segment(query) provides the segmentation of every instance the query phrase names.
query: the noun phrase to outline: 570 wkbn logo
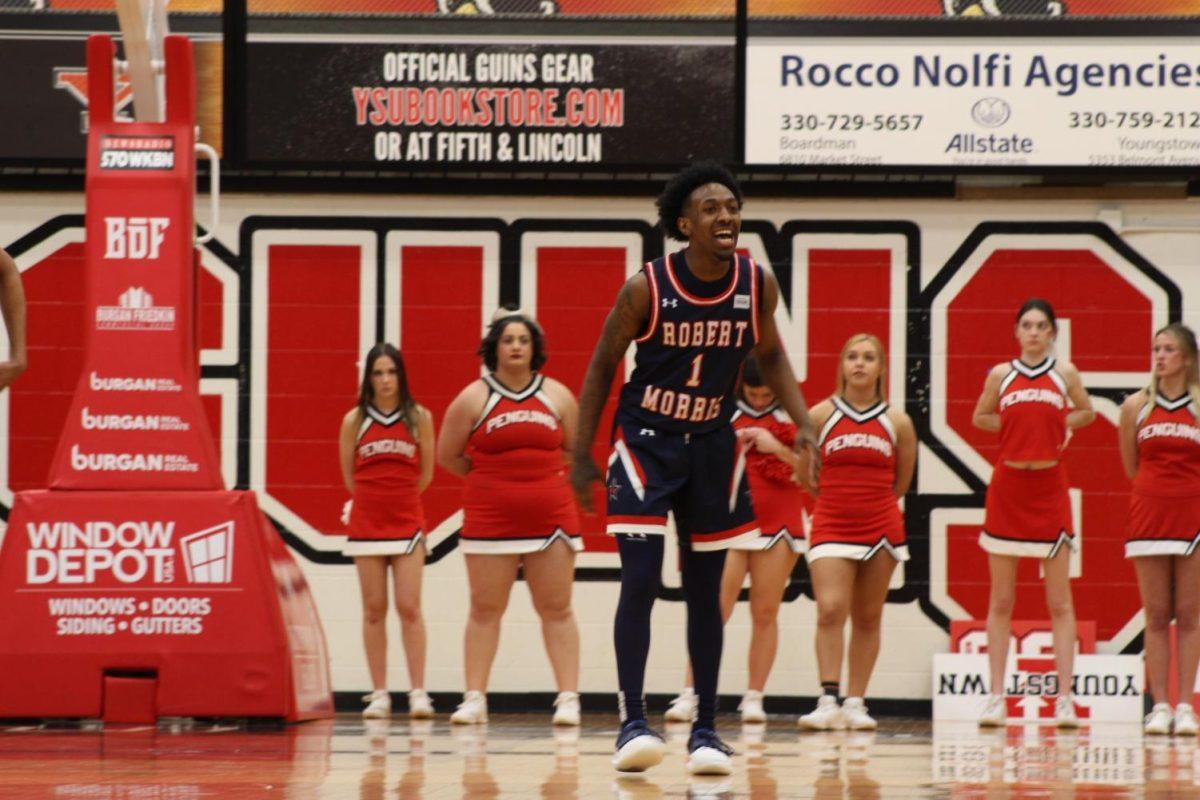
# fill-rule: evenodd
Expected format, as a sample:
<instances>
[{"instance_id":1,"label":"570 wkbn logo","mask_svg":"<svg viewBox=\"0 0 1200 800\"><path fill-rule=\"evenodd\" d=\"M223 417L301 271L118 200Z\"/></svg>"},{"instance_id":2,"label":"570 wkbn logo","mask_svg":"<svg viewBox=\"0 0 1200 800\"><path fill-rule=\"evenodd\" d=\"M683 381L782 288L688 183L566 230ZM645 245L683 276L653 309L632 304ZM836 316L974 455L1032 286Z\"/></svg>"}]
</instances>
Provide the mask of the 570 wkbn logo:
<instances>
[{"instance_id":1,"label":"570 wkbn logo","mask_svg":"<svg viewBox=\"0 0 1200 800\"><path fill-rule=\"evenodd\" d=\"M68 521L27 522L26 583L30 585L61 584L91 585L111 580L121 584L171 584L176 582L176 558L181 556L188 584L228 584L232 581L234 521L227 521L179 538L176 547L175 523L171 521L127 521L92 521L80 524Z\"/></svg>"}]
</instances>

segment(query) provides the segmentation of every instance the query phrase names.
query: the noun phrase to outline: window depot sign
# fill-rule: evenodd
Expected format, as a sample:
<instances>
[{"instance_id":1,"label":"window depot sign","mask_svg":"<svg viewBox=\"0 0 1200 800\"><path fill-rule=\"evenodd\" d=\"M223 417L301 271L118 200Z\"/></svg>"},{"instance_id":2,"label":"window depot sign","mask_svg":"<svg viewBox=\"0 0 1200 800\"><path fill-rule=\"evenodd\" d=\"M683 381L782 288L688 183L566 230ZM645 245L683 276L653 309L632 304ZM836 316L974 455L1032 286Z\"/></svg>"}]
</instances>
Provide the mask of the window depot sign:
<instances>
[{"instance_id":1,"label":"window depot sign","mask_svg":"<svg viewBox=\"0 0 1200 800\"><path fill-rule=\"evenodd\" d=\"M747 57L747 120L745 161L752 164L920 166L983 166L1178 167L1200 164L1200 115L1192 98L1200 84L1200 45L1193 39L1173 38L1151 39L1068 37L1053 39L988 39L907 39L900 44L868 38L750 39Z\"/></svg>"}]
</instances>

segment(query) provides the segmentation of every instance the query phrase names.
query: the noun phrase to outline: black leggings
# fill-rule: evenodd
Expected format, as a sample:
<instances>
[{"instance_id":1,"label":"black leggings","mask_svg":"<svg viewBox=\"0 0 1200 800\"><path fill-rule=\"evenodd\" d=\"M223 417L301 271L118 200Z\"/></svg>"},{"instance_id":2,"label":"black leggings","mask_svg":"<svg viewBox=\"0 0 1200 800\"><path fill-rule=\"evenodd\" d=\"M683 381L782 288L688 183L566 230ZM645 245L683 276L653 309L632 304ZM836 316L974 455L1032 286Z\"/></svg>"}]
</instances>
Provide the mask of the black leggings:
<instances>
[{"instance_id":1,"label":"black leggings","mask_svg":"<svg viewBox=\"0 0 1200 800\"><path fill-rule=\"evenodd\" d=\"M652 609L660 587L666 537L658 535L617 535L622 566L620 595L614 627L622 721L645 719L644 696L644 678L650 643ZM683 592L687 608L687 641L699 704L695 728L713 728L715 723L718 678L723 645L723 628L720 606L720 586L726 551L700 552L681 550Z\"/></svg>"}]
</instances>

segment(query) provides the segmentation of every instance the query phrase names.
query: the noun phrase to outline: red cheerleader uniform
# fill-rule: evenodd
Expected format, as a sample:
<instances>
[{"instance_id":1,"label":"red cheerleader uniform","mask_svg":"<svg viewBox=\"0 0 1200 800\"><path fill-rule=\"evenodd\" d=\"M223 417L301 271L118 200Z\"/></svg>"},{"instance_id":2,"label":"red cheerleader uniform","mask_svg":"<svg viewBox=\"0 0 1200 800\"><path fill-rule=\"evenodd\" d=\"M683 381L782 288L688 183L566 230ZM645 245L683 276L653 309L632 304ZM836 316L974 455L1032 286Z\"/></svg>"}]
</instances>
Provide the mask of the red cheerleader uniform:
<instances>
[{"instance_id":1,"label":"red cheerleader uniform","mask_svg":"<svg viewBox=\"0 0 1200 800\"><path fill-rule=\"evenodd\" d=\"M806 548L806 537L810 496L793 480L792 467L775 456L763 453L752 446L746 446L738 464L748 475L752 502L760 533L758 537L734 545L732 549L749 550L766 550L783 540L794 553L803 553ZM739 399L731 423L736 431L745 428L758 427L768 431L785 446L791 448L795 443L797 428L785 412L776 403L760 412Z\"/></svg>"},{"instance_id":2,"label":"red cheerleader uniform","mask_svg":"<svg viewBox=\"0 0 1200 800\"><path fill-rule=\"evenodd\" d=\"M1011 370L1001 382L998 407L1000 418L1000 451L987 492L985 520L978 542L985 551L1002 555L1053 558L1064 544L1074 550L1078 546L1073 530L1066 472L1060 463L1045 469L1016 469L1006 465L1005 461L1058 461L1067 438L1066 417L1069 411L1065 380L1055 368L1055 358L1046 358L1041 364L1031 367L1016 359L1011 362Z\"/></svg>"},{"instance_id":3,"label":"red cheerleader uniform","mask_svg":"<svg viewBox=\"0 0 1200 800\"><path fill-rule=\"evenodd\" d=\"M1125 549L1126 557L1151 556L1190 556L1200 541L1200 428L1196 425L1200 411L1188 393L1173 401L1159 395L1143 407L1137 421L1138 468L1133 483Z\"/></svg>"},{"instance_id":4,"label":"red cheerleader uniform","mask_svg":"<svg viewBox=\"0 0 1200 800\"><path fill-rule=\"evenodd\" d=\"M387 415L368 405L357 435L355 448L353 501L350 514L348 539L343 552L348 556L387 556L411 553L417 544L424 539L425 522L419 494L420 460L418 444L404 423L399 409Z\"/></svg>"},{"instance_id":5,"label":"red cheerleader uniform","mask_svg":"<svg viewBox=\"0 0 1200 800\"><path fill-rule=\"evenodd\" d=\"M835 409L821 430L818 442L821 454L821 469L807 558L810 563L822 557L837 557L855 560L867 560L884 549L897 561L909 560L904 521L894 491L896 472L896 433L886 414L889 405L881 401L862 412L836 396L833 400Z\"/></svg>"},{"instance_id":6,"label":"red cheerleader uniform","mask_svg":"<svg viewBox=\"0 0 1200 800\"><path fill-rule=\"evenodd\" d=\"M530 384L519 392L512 392L489 375L482 378L489 389L489 396L468 440L467 455L471 462L464 489L464 521L459 545L465 553L507 554L536 552L547 549L557 539L562 539L575 551L581 550L580 525L574 497L567 480L561 420L548 395L543 390L544 376L536 374Z\"/></svg>"}]
</instances>

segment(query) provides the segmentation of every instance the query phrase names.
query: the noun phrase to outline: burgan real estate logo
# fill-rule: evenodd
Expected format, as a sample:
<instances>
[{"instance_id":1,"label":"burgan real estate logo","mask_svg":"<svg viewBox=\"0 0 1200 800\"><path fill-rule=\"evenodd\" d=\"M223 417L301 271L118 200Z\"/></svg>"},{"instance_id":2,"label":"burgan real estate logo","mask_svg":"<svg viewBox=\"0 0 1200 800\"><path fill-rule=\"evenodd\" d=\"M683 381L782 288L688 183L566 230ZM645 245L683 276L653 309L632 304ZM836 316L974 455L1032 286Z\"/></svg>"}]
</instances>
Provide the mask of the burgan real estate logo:
<instances>
[{"instance_id":1,"label":"burgan real estate logo","mask_svg":"<svg viewBox=\"0 0 1200 800\"><path fill-rule=\"evenodd\" d=\"M141 287L130 287L120 295L116 306L96 306L96 326L98 330L152 330L169 331L175 328L176 309L171 306L156 307L153 302L153 296Z\"/></svg>"}]
</instances>

